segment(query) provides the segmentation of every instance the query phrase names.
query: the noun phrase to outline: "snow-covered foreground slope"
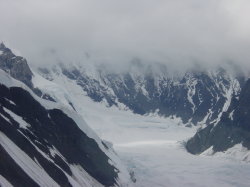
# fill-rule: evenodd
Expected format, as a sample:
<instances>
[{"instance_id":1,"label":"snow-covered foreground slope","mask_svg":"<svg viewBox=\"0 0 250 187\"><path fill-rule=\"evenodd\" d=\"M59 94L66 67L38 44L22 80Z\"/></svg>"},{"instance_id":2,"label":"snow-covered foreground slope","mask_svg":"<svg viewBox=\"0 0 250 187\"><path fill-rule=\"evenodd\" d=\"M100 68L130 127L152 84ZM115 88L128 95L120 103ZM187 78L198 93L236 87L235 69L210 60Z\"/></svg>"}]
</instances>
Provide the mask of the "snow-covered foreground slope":
<instances>
[{"instance_id":1,"label":"snow-covered foreground slope","mask_svg":"<svg viewBox=\"0 0 250 187\"><path fill-rule=\"evenodd\" d=\"M81 116L73 110L62 104L44 100L35 95L26 85L14 79L4 71L0 70L0 176L0 186L8 186L8 182L14 186L87 186L91 187L112 186L126 186L130 181L130 175L117 156L93 131L86 123Z\"/></svg>"},{"instance_id":2,"label":"snow-covered foreground slope","mask_svg":"<svg viewBox=\"0 0 250 187\"><path fill-rule=\"evenodd\" d=\"M102 139L112 142L115 149L126 164L128 168L135 172L136 183L131 185L142 187L175 186L249 186L250 180L249 174L250 168L250 164L243 162L233 160L224 156L195 156L186 152L183 145L183 141L194 135L196 128L192 128L184 127L179 119L167 119L152 115L146 116L136 115L129 111L123 111L119 110L115 107L107 108L104 103L98 103L94 102L83 92L81 87L75 84L74 81L60 78L54 80L55 85L51 87L51 82L47 81L36 75L33 81L34 84L51 95L56 100L65 104L69 107L73 106L76 111L83 116L86 121Z\"/></svg>"}]
</instances>

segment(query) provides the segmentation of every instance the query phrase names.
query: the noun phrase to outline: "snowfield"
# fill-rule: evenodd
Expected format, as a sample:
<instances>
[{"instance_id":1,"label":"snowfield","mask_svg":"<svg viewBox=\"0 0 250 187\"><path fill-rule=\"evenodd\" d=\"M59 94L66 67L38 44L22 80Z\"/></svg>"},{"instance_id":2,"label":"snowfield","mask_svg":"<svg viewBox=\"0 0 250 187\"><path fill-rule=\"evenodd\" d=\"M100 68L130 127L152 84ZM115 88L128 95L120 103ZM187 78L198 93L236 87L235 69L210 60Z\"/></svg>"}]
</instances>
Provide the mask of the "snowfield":
<instances>
[{"instance_id":1,"label":"snowfield","mask_svg":"<svg viewBox=\"0 0 250 187\"><path fill-rule=\"evenodd\" d=\"M172 119L160 117L154 114L146 116L137 115L128 110L120 110L115 107L107 108L104 103L96 103L89 99L89 98L75 82L64 78L54 77L53 84L49 81L45 81L37 74L33 80L34 84L46 93L49 93L57 101L66 105L73 110L69 102L73 105L75 109L101 138L112 143L115 150L131 172L133 171L136 179L136 183L130 186L143 187L165 187L169 186L174 187L184 186L201 187L201 186L208 187L212 186L229 187L231 186L248 187L250 183L250 178L249 174L250 168L250 164L246 162L240 161L243 155L236 155L234 151L231 151L235 156L231 154L216 154L214 157L207 153L197 156L189 154L184 147L184 142L189 138L193 136L197 129L196 127L185 127L177 117ZM244 150L242 154L247 154L249 153Z\"/></svg>"},{"instance_id":2,"label":"snowfield","mask_svg":"<svg viewBox=\"0 0 250 187\"><path fill-rule=\"evenodd\" d=\"M161 118L156 116L141 116L133 114L127 111L117 111L113 108L104 112L99 108L99 112L97 108L89 114L86 113L85 119L102 138L113 143L114 148L118 154L127 165L130 170L134 171L136 180L135 187L151 187L184 186L201 187L222 186L228 187L232 186L249 187L250 179L249 173L250 169L250 164L232 159L232 155L228 156L224 154L213 156L209 156L205 155L197 156L188 153L185 149L183 143L196 132L196 128L189 128L182 125L178 125L179 121L175 120ZM97 116L95 118L93 114Z\"/></svg>"}]
</instances>

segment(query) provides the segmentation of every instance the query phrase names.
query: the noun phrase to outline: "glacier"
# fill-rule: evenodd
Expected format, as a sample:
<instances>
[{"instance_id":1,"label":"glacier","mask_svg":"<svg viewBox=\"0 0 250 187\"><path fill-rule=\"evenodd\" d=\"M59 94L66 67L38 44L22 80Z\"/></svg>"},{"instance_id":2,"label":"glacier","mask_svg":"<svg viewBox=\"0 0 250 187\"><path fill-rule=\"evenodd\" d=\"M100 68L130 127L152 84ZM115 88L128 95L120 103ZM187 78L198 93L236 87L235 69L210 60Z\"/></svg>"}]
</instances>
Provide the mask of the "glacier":
<instances>
[{"instance_id":1,"label":"glacier","mask_svg":"<svg viewBox=\"0 0 250 187\"><path fill-rule=\"evenodd\" d=\"M205 186L209 187L214 184L219 185L224 187L237 186L245 187L249 186L250 180L249 175L250 165L238 157L239 159L232 158L232 154L211 154L193 155L188 153L185 148L185 141L194 135L199 126L186 127L180 118L174 116L168 117L159 116L156 112L145 115L134 114L130 109L122 110L117 106L107 107L106 102L94 102L87 94L83 92L81 87L73 81L67 78L58 76L54 77L53 81L44 80L42 76L35 74L33 81L34 85L38 87L43 91L53 96L56 101L63 103L73 110L75 109L86 121L95 132L103 139L109 142L117 152L122 161L126 163L128 169L133 172L136 179L136 183L129 186L144 187L149 187L153 186L157 187L176 186ZM72 109L71 103L75 107Z\"/></svg>"}]
</instances>

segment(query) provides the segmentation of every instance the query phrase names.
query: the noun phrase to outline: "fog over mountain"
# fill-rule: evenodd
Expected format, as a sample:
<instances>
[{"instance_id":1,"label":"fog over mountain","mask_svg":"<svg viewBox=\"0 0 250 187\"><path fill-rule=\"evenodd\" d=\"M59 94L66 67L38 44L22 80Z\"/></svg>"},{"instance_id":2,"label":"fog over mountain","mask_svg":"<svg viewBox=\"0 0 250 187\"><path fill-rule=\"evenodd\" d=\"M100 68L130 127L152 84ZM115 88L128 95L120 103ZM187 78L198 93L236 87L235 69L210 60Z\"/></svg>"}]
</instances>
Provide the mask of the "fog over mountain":
<instances>
[{"instance_id":1,"label":"fog over mountain","mask_svg":"<svg viewBox=\"0 0 250 187\"><path fill-rule=\"evenodd\" d=\"M13 49L16 49L16 53L26 57L30 63L41 65L60 61L69 63L87 61L97 63L107 63L116 64L120 67L135 58L139 58L150 63L160 62L176 68L187 68L190 64L217 65L226 62L233 62L249 69L250 59L249 51L250 47L250 2L246 0L212 0L208 1L202 0L135 0L110 0L101 1L93 0L0 0L0 39Z\"/></svg>"},{"instance_id":2,"label":"fog over mountain","mask_svg":"<svg viewBox=\"0 0 250 187\"><path fill-rule=\"evenodd\" d=\"M244 0L18 0L0 0L0 186L35 186L134 187L191 186L249 187L250 153L250 0Z\"/></svg>"}]
</instances>

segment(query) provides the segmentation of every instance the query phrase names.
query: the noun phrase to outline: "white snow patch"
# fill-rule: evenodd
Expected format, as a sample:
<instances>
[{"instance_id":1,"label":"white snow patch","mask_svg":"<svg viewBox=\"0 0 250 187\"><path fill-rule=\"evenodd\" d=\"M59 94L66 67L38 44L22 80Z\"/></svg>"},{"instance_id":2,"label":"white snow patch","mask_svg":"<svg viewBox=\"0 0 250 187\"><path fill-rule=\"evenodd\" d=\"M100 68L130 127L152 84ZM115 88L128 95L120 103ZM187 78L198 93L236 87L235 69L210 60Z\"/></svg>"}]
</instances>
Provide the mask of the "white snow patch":
<instances>
[{"instance_id":1,"label":"white snow patch","mask_svg":"<svg viewBox=\"0 0 250 187\"><path fill-rule=\"evenodd\" d=\"M231 148L224 152L219 152L215 153L215 156L221 157L228 158L233 160L242 161L250 162L250 150L249 150L241 144L236 144L235 146Z\"/></svg>"},{"instance_id":2,"label":"white snow patch","mask_svg":"<svg viewBox=\"0 0 250 187\"><path fill-rule=\"evenodd\" d=\"M211 156L223 158L231 160L238 161L250 162L250 150L249 150L241 144L236 144L236 145L223 152L214 152L213 147L214 146L212 146L206 150L200 155L202 156Z\"/></svg>"},{"instance_id":3,"label":"white snow patch","mask_svg":"<svg viewBox=\"0 0 250 187\"><path fill-rule=\"evenodd\" d=\"M231 112L230 111L229 117L232 121L233 120L234 110Z\"/></svg>"},{"instance_id":4,"label":"white snow patch","mask_svg":"<svg viewBox=\"0 0 250 187\"><path fill-rule=\"evenodd\" d=\"M188 90L187 97L188 101L192 104L192 110L194 114L195 109L195 105L193 101L193 96L194 96L196 92L196 88L197 80L196 80L189 75L188 78L187 82L186 83Z\"/></svg>"},{"instance_id":5,"label":"white snow patch","mask_svg":"<svg viewBox=\"0 0 250 187\"><path fill-rule=\"evenodd\" d=\"M14 102L6 98L4 98L4 99L13 105L16 105Z\"/></svg>"},{"instance_id":6,"label":"white snow patch","mask_svg":"<svg viewBox=\"0 0 250 187\"><path fill-rule=\"evenodd\" d=\"M213 146L212 146L206 150L202 153L199 155L204 156L210 156L214 155L214 153Z\"/></svg>"},{"instance_id":7,"label":"white snow patch","mask_svg":"<svg viewBox=\"0 0 250 187\"><path fill-rule=\"evenodd\" d=\"M206 123L210 116L212 116L212 112L213 114L212 109L209 109L208 113L207 114L202 121L198 122L198 125L202 126L200 127L203 128L207 126L207 124Z\"/></svg>"},{"instance_id":8,"label":"white snow patch","mask_svg":"<svg viewBox=\"0 0 250 187\"><path fill-rule=\"evenodd\" d=\"M0 116L4 118L7 122L11 124L11 123L10 119L9 119L2 114L0 112Z\"/></svg>"},{"instance_id":9,"label":"white snow patch","mask_svg":"<svg viewBox=\"0 0 250 187\"><path fill-rule=\"evenodd\" d=\"M67 161L65 157L53 146L53 147L49 149L51 155L54 157L57 155L58 156L66 163L67 163Z\"/></svg>"},{"instance_id":10,"label":"white snow patch","mask_svg":"<svg viewBox=\"0 0 250 187\"><path fill-rule=\"evenodd\" d=\"M72 172L72 179L74 179L74 182L71 181L71 184L75 187L83 187L81 186L88 187L103 187L103 185L102 185L92 177L79 165L70 165L70 168ZM73 185L74 184L76 185Z\"/></svg>"},{"instance_id":11,"label":"white snow patch","mask_svg":"<svg viewBox=\"0 0 250 187\"><path fill-rule=\"evenodd\" d=\"M0 186L3 187L13 187L13 185L1 175L0 176Z\"/></svg>"},{"instance_id":12,"label":"white snow patch","mask_svg":"<svg viewBox=\"0 0 250 187\"><path fill-rule=\"evenodd\" d=\"M29 125L31 124L29 124L23 120L23 118L17 115L11 111L4 107L3 106L4 111L10 115L19 125L20 128L26 129L31 126Z\"/></svg>"},{"instance_id":13,"label":"white snow patch","mask_svg":"<svg viewBox=\"0 0 250 187\"><path fill-rule=\"evenodd\" d=\"M230 78L230 85L228 89L227 89L223 84L222 87L224 91L224 97L226 98L226 102L225 102L223 107L216 120L215 124L216 126L219 122L223 114L223 113L227 111L231 103L232 98L233 94L238 94L240 90L240 86L238 81L235 79L231 77Z\"/></svg>"},{"instance_id":14,"label":"white snow patch","mask_svg":"<svg viewBox=\"0 0 250 187\"><path fill-rule=\"evenodd\" d=\"M69 97L70 94L62 87L58 85L53 82L46 79L40 76L40 75L33 71L34 76L32 78L32 82L36 88L38 88L44 93L42 94L49 93L50 96L58 102L59 102L67 106L70 106L69 101L71 100Z\"/></svg>"},{"instance_id":15,"label":"white snow patch","mask_svg":"<svg viewBox=\"0 0 250 187\"><path fill-rule=\"evenodd\" d=\"M148 146L160 146L169 145L173 145L177 144L177 141L161 140L154 140L150 141L139 141L126 143L120 144L115 144L116 147L133 147Z\"/></svg>"},{"instance_id":16,"label":"white snow patch","mask_svg":"<svg viewBox=\"0 0 250 187\"><path fill-rule=\"evenodd\" d=\"M26 173L38 184L41 186L48 187L54 187L59 186L42 168L38 165L24 152L11 141L6 135L1 132L0 133L0 143L7 152L15 161L24 171Z\"/></svg>"},{"instance_id":17,"label":"white snow patch","mask_svg":"<svg viewBox=\"0 0 250 187\"><path fill-rule=\"evenodd\" d=\"M34 147L41 155L49 161L53 163L55 162L46 154L33 143L30 139L31 138L29 138L26 136L20 131L19 132L34 146Z\"/></svg>"}]
</instances>

